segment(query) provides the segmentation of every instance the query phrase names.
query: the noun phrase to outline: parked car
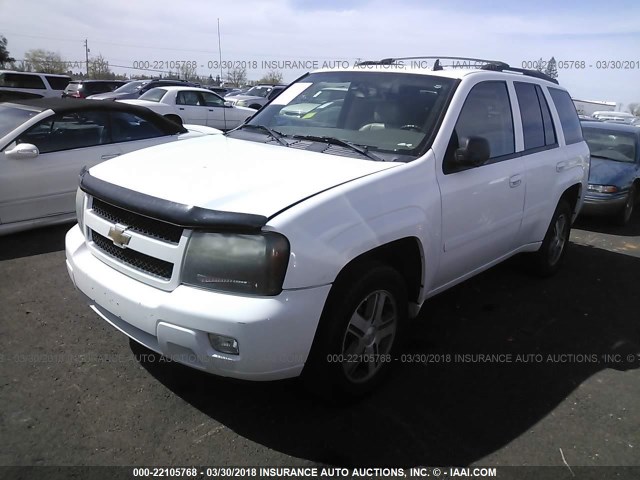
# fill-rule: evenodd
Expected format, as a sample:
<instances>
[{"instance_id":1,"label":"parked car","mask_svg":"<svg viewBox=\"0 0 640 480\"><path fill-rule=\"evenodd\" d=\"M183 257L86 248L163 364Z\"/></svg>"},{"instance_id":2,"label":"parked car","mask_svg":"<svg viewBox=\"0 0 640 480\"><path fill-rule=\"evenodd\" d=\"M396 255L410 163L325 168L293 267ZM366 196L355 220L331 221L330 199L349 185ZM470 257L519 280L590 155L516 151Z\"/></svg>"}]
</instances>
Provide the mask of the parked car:
<instances>
[{"instance_id":1,"label":"parked car","mask_svg":"<svg viewBox=\"0 0 640 480\"><path fill-rule=\"evenodd\" d=\"M225 95L225 97L235 96L243 94L251 88L252 87L244 87L242 88L233 88L228 91Z\"/></svg>"},{"instance_id":2,"label":"parked car","mask_svg":"<svg viewBox=\"0 0 640 480\"><path fill-rule=\"evenodd\" d=\"M608 122L617 123L629 124L632 120L636 118L633 114L627 112L609 111L599 111L593 113L593 117L599 120Z\"/></svg>"},{"instance_id":3,"label":"parked car","mask_svg":"<svg viewBox=\"0 0 640 480\"><path fill-rule=\"evenodd\" d=\"M281 114L301 117L316 109L319 111L332 105L334 106L339 105L334 102L342 102L349 88L344 87L333 87L326 87L316 91L312 91L307 93L300 99L300 103L290 104L281 110Z\"/></svg>"},{"instance_id":4,"label":"parked car","mask_svg":"<svg viewBox=\"0 0 640 480\"><path fill-rule=\"evenodd\" d=\"M110 92L93 95L87 98L94 100L113 100L136 99L151 89L163 86L195 86L192 83L178 80L135 80L129 82L115 90Z\"/></svg>"},{"instance_id":5,"label":"parked car","mask_svg":"<svg viewBox=\"0 0 640 480\"><path fill-rule=\"evenodd\" d=\"M67 85L71 81L71 77L64 75L47 74L27 72L19 72L4 70L0 70L0 102L17 100L22 99L31 99L49 97L60 97Z\"/></svg>"},{"instance_id":6,"label":"parked car","mask_svg":"<svg viewBox=\"0 0 640 480\"><path fill-rule=\"evenodd\" d=\"M259 85L251 88L244 93L230 97L231 98L225 97L225 100L230 101L232 105L252 108L253 109L260 109L268 102L279 95L286 87L286 85Z\"/></svg>"},{"instance_id":7,"label":"parked car","mask_svg":"<svg viewBox=\"0 0 640 480\"><path fill-rule=\"evenodd\" d=\"M108 92L112 92L116 89L126 84L127 82L119 80L71 80L62 94L62 98L86 98L92 95Z\"/></svg>"},{"instance_id":8,"label":"parked car","mask_svg":"<svg viewBox=\"0 0 640 480\"><path fill-rule=\"evenodd\" d=\"M122 102L146 107L167 118L179 124L187 123L205 125L224 130L234 129L254 114L255 110L248 108L232 106L221 97L206 89L193 87L170 86L159 88L151 89L136 100L123 100Z\"/></svg>"},{"instance_id":9,"label":"parked car","mask_svg":"<svg viewBox=\"0 0 640 480\"><path fill-rule=\"evenodd\" d=\"M582 122L584 137L590 149L591 155L591 165L588 189L586 193L582 213L588 215L609 215L620 225L626 225L630 221L635 207L640 199L640 129L634 126L599 122Z\"/></svg>"},{"instance_id":10,"label":"parked car","mask_svg":"<svg viewBox=\"0 0 640 480\"><path fill-rule=\"evenodd\" d=\"M571 96L556 81L539 72L514 68L502 62L483 61L485 68L406 71L398 59L367 63L372 69L321 70L302 77L237 130L216 136L133 154L98 165L82 173L77 205L79 223L65 236L69 276L101 318L136 341L176 361L218 375L260 381L299 376L319 390L339 396L358 396L376 387L400 357L398 349L409 317L414 317L429 298L514 255L526 252L535 271L544 276L557 272L566 256L571 225L580 209L588 177L589 153ZM347 86L345 98L336 106L306 119L282 114L284 107L301 102L305 92L338 83Z\"/></svg>"},{"instance_id":11,"label":"parked car","mask_svg":"<svg viewBox=\"0 0 640 480\"><path fill-rule=\"evenodd\" d=\"M144 108L113 102L71 101L59 99L18 100L14 103L0 104L0 235L40 226L66 222L75 218L74 200L78 173L83 166L91 167L107 159L153 145L220 132L207 127L183 128Z\"/></svg>"}]
</instances>

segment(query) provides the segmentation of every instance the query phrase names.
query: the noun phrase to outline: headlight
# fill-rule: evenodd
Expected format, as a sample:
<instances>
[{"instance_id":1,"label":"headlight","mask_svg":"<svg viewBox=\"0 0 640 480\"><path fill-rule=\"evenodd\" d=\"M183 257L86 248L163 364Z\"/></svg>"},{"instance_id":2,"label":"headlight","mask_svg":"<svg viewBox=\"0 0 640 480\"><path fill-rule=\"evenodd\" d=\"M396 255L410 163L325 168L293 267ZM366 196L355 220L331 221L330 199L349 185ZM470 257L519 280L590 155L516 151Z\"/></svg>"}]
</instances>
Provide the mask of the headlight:
<instances>
[{"instance_id":1,"label":"headlight","mask_svg":"<svg viewBox=\"0 0 640 480\"><path fill-rule=\"evenodd\" d=\"M76 194L75 202L76 214L77 222L84 235L84 213L86 194L78 187Z\"/></svg>"},{"instance_id":2,"label":"headlight","mask_svg":"<svg viewBox=\"0 0 640 480\"><path fill-rule=\"evenodd\" d=\"M189 241L182 273L182 283L197 287L215 290L260 295L276 295L281 292L289 256L289 242L284 236L273 232L266 232L259 234L239 234L194 232Z\"/></svg>"},{"instance_id":3,"label":"headlight","mask_svg":"<svg viewBox=\"0 0 640 480\"><path fill-rule=\"evenodd\" d=\"M588 190L593 192L604 193L614 193L618 191L618 187L611 185L601 185L589 184L588 186Z\"/></svg>"},{"instance_id":4,"label":"headlight","mask_svg":"<svg viewBox=\"0 0 640 480\"><path fill-rule=\"evenodd\" d=\"M236 104L234 105L239 106L247 106L247 101L245 100L241 100L234 103Z\"/></svg>"}]
</instances>

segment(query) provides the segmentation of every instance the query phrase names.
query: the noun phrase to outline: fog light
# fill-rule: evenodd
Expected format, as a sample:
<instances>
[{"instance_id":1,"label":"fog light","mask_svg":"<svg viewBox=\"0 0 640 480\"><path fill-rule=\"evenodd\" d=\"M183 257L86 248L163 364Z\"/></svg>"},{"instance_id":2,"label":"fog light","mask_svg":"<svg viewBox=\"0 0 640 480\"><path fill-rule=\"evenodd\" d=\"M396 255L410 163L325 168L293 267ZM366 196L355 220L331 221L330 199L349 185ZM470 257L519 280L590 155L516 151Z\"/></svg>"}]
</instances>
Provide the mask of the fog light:
<instances>
[{"instance_id":1,"label":"fog light","mask_svg":"<svg viewBox=\"0 0 640 480\"><path fill-rule=\"evenodd\" d=\"M239 346L237 340L234 338L222 335L211 333L208 334L211 346L218 352L225 353L235 355L239 355Z\"/></svg>"}]
</instances>

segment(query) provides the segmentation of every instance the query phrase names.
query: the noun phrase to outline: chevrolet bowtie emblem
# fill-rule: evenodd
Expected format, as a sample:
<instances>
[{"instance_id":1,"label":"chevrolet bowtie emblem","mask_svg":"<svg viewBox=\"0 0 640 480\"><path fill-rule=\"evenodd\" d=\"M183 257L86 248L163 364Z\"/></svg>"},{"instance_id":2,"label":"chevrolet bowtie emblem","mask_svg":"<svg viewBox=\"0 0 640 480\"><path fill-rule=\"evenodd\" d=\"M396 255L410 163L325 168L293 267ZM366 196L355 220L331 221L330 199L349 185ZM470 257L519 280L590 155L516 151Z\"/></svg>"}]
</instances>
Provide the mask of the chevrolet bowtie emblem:
<instances>
[{"instance_id":1,"label":"chevrolet bowtie emblem","mask_svg":"<svg viewBox=\"0 0 640 480\"><path fill-rule=\"evenodd\" d=\"M108 237L113 241L113 244L121 248L126 248L132 236L125 233L125 232L129 227L125 225L117 224L109 229Z\"/></svg>"}]
</instances>

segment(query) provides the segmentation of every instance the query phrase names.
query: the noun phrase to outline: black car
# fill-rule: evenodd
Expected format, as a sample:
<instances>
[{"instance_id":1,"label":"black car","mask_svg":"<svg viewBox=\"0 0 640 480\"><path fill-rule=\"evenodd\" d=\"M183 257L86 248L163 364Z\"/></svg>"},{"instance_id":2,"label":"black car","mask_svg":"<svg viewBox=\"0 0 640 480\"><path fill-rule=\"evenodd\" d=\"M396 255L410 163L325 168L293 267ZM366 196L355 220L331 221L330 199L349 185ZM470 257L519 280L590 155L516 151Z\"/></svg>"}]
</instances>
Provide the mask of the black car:
<instances>
[{"instance_id":1,"label":"black car","mask_svg":"<svg viewBox=\"0 0 640 480\"><path fill-rule=\"evenodd\" d=\"M62 98L85 98L91 95L112 91L127 83L126 81L108 80L72 80L66 87L62 94Z\"/></svg>"}]
</instances>

